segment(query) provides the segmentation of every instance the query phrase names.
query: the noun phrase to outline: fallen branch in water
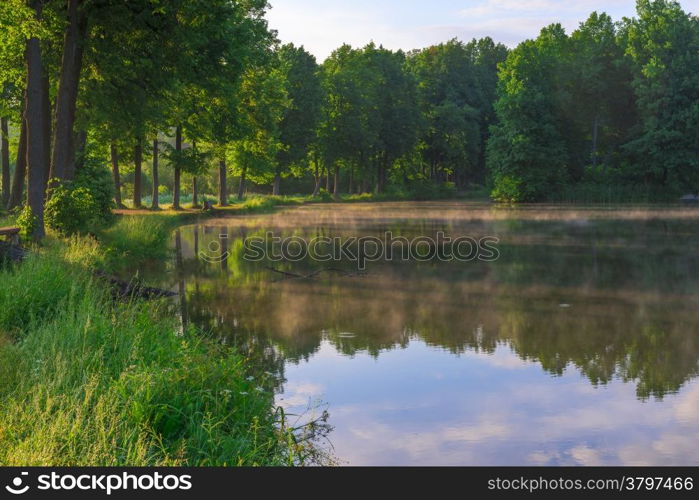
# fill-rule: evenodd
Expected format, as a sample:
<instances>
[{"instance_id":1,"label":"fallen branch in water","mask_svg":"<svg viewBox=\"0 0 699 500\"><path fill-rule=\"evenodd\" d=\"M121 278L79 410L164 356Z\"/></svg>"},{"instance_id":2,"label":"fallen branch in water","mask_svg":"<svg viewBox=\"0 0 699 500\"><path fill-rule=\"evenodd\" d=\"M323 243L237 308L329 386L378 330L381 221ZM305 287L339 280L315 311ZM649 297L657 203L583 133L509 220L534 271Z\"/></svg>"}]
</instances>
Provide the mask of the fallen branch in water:
<instances>
[{"instance_id":1,"label":"fallen branch in water","mask_svg":"<svg viewBox=\"0 0 699 500\"><path fill-rule=\"evenodd\" d=\"M270 267L266 267L266 269L270 270L277 273L285 276L289 278L299 279L305 277L303 276L295 273L291 273L275 269L276 268Z\"/></svg>"},{"instance_id":2,"label":"fallen branch in water","mask_svg":"<svg viewBox=\"0 0 699 500\"><path fill-rule=\"evenodd\" d=\"M344 277L364 276L367 273L361 272L352 273L338 268L325 268L317 270L309 274L305 275L283 271L276 269L272 267L265 267L269 270L284 276L284 278L280 280L274 280L274 282L284 281L294 279L310 279L315 277L323 273L328 272L332 272L340 274Z\"/></svg>"},{"instance_id":3,"label":"fallen branch in water","mask_svg":"<svg viewBox=\"0 0 699 500\"><path fill-rule=\"evenodd\" d=\"M127 299L132 297L150 300L168 297L173 297L178 295L176 292L145 286L136 280L127 282L97 269L94 275L105 280L110 284L112 293L115 299Z\"/></svg>"}]
</instances>

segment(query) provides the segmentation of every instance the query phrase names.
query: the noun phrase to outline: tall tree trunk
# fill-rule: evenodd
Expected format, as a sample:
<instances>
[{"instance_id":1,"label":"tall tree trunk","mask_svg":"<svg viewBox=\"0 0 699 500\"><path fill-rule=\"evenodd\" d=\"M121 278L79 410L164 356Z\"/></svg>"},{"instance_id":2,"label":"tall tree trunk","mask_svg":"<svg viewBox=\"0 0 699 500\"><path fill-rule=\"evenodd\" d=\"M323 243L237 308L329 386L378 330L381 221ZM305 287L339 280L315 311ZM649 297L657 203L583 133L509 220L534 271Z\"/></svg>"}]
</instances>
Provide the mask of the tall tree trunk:
<instances>
[{"instance_id":1,"label":"tall tree trunk","mask_svg":"<svg viewBox=\"0 0 699 500\"><path fill-rule=\"evenodd\" d=\"M273 193L272 191L273 196L279 196L280 193L281 175L279 171L278 170L275 174L273 185Z\"/></svg>"},{"instance_id":2,"label":"tall tree trunk","mask_svg":"<svg viewBox=\"0 0 699 500\"><path fill-rule=\"evenodd\" d=\"M14 178L13 178L10 196L7 206L8 210L14 209L22 204L23 200L23 194L26 175L27 143L27 132L26 121L22 118L21 128L16 161Z\"/></svg>"},{"instance_id":3,"label":"tall tree trunk","mask_svg":"<svg viewBox=\"0 0 699 500\"><path fill-rule=\"evenodd\" d=\"M247 166L243 166L242 168L238 190L237 197L238 200L243 200L245 192L246 186L246 182Z\"/></svg>"},{"instance_id":4,"label":"tall tree trunk","mask_svg":"<svg viewBox=\"0 0 699 500\"><path fill-rule=\"evenodd\" d=\"M222 207L228 206L228 200L227 177L227 168L225 159L221 159L219 163L219 205Z\"/></svg>"},{"instance_id":5,"label":"tall tree trunk","mask_svg":"<svg viewBox=\"0 0 699 500\"><path fill-rule=\"evenodd\" d=\"M111 157L112 170L114 182L115 194L115 201L118 209L122 209L126 207L122 204L121 192L121 184L120 179L119 164L118 151L116 146L113 142L110 147Z\"/></svg>"},{"instance_id":6,"label":"tall tree trunk","mask_svg":"<svg viewBox=\"0 0 699 500\"><path fill-rule=\"evenodd\" d=\"M36 241L40 240L45 236L44 219L44 202L45 194L44 185L46 177L46 166L48 152L46 148L45 133L46 129L45 122L49 117L45 115L45 110L43 94L43 85L44 71L40 41L37 37L33 36L27 40L26 47L27 79L27 94L26 113L28 144L27 153L28 175L28 204L36 221L36 226L33 237ZM30 5L35 11L37 20L41 20L43 2L39 0L33 0Z\"/></svg>"},{"instance_id":7,"label":"tall tree trunk","mask_svg":"<svg viewBox=\"0 0 699 500\"><path fill-rule=\"evenodd\" d=\"M44 146L46 153L44 161L43 178L43 189L45 194L50 179L51 145L51 123L52 109L50 97L50 84L48 75L45 70L42 79L42 106L45 119L43 122L43 136Z\"/></svg>"},{"instance_id":8,"label":"tall tree trunk","mask_svg":"<svg viewBox=\"0 0 699 500\"><path fill-rule=\"evenodd\" d=\"M142 139L138 136L134 150L134 187L133 204L134 208L142 208L142 164L143 156Z\"/></svg>"},{"instance_id":9,"label":"tall tree trunk","mask_svg":"<svg viewBox=\"0 0 699 500\"><path fill-rule=\"evenodd\" d=\"M339 164L335 164L334 179L334 188L333 192L336 199L339 195L340 179L340 169Z\"/></svg>"},{"instance_id":10,"label":"tall tree trunk","mask_svg":"<svg viewBox=\"0 0 699 500\"><path fill-rule=\"evenodd\" d=\"M181 168L177 161L174 168L174 176L173 199L173 203L172 208L175 210L181 210L180 201ZM179 155L181 154L182 148L182 130L181 126L177 126L176 131L175 149L178 156L178 160L180 159Z\"/></svg>"},{"instance_id":11,"label":"tall tree trunk","mask_svg":"<svg viewBox=\"0 0 699 500\"><path fill-rule=\"evenodd\" d=\"M159 210L159 170L158 172L159 164L159 142L157 136L153 141L152 173L152 182L153 186L152 193L152 199L151 210Z\"/></svg>"},{"instance_id":12,"label":"tall tree trunk","mask_svg":"<svg viewBox=\"0 0 699 500\"><path fill-rule=\"evenodd\" d=\"M78 174L83 167L85 163L85 159L87 143L87 132L84 128L75 133L75 145L76 143L75 151L76 151L75 155L76 175Z\"/></svg>"},{"instance_id":13,"label":"tall tree trunk","mask_svg":"<svg viewBox=\"0 0 699 500\"><path fill-rule=\"evenodd\" d=\"M598 146L599 120L599 116L595 116L593 124L592 139L592 160L593 166L597 167L598 159L598 152L597 154Z\"/></svg>"},{"instance_id":14,"label":"tall tree trunk","mask_svg":"<svg viewBox=\"0 0 699 500\"><path fill-rule=\"evenodd\" d=\"M192 191L193 195L192 202L193 207L197 208L199 207L198 200L198 180L197 175L193 177L192 187Z\"/></svg>"},{"instance_id":15,"label":"tall tree trunk","mask_svg":"<svg viewBox=\"0 0 699 500\"><path fill-rule=\"evenodd\" d=\"M0 133L2 136L0 143L0 154L2 166L2 187L1 206L6 207L9 201L10 195L10 181L11 183L10 175L9 152L9 133L8 120L5 116L0 119Z\"/></svg>"},{"instance_id":16,"label":"tall tree trunk","mask_svg":"<svg viewBox=\"0 0 699 500\"><path fill-rule=\"evenodd\" d=\"M353 172L354 168L350 167L349 173L348 186L348 193L351 194L353 193L354 181L353 176Z\"/></svg>"},{"instance_id":17,"label":"tall tree trunk","mask_svg":"<svg viewBox=\"0 0 699 500\"><path fill-rule=\"evenodd\" d=\"M326 176L326 184L325 189L327 193L330 193L331 191L331 178L329 168L329 166L326 166L325 170Z\"/></svg>"},{"instance_id":18,"label":"tall tree trunk","mask_svg":"<svg viewBox=\"0 0 699 500\"><path fill-rule=\"evenodd\" d=\"M82 6L83 0L67 0L68 14L68 24L65 31L63 53L59 86L56 101L56 120L53 150L53 157L51 163L51 177L69 180L74 179L76 171L75 159L74 128L78 90L83 59L83 50L87 27L87 18Z\"/></svg>"},{"instance_id":19,"label":"tall tree trunk","mask_svg":"<svg viewBox=\"0 0 699 500\"><path fill-rule=\"evenodd\" d=\"M312 196L315 197L319 195L321 180L321 174L320 172L318 159L317 156L314 160L314 179L315 183L314 190Z\"/></svg>"}]
</instances>

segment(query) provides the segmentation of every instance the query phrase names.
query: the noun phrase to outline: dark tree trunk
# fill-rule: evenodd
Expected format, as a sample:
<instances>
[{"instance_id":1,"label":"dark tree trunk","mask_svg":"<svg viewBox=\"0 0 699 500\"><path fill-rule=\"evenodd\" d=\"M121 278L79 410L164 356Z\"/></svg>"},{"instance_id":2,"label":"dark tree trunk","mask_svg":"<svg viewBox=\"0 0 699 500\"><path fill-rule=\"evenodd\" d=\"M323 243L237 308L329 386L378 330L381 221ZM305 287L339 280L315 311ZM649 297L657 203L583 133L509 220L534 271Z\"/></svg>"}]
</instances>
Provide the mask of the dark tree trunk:
<instances>
[{"instance_id":1,"label":"dark tree trunk","mask_svg":"<svg viewBox=\"0 0 699 500\"><path fill-rule=\"evenodd\" d=\"M118 209L126 208L125 207L122 202L121 193L121 184L120 179L119 164L118 151L116 146L113 142L110 147L111 155L111 160L113 177L114 181L115 195L115 201Z\"/></svg>"},{"instance_id":2,"label":"dark tree trunk","mask_svg":"<svg viewBox=\"0 0 699 500\"><path fill-rule=\"evenodd\" d=\"M63 54L60 79L56 103L56 120L53 150L53 157L51 163L51 177L69 180L74 179L76 171L75 159L74 128L78 90L82 66L84 42L87 28L87 18L84 11L81 7L82 0L68 0L68 24L65 31Z\"/></svg>"},{"instance_id":3,"label":"dark tree trunk","mask_svg":"<svg viewBox=\"0 0 699 500\"><path fill-rule=\"evenodd\" d=\"M319 195L321 180L321 175L319 167L319 163L317 157L314 160L314 177L315 185L314 190L312 196L315 197Z\"/></svg>"},{"instance_id":4,"label":"dark tree trunk","mask_svg":"<svg viewBox=\"0 0 699 500\"><path fill-rule=\"evenodd\" d=\"M197 208L199 207L198 200L198 180L197 175L193 177L192 187L192 191L193 195L192 202L193 207Z\"/></svg>"},{"instance_id":5,"label":"dark tree trunk","mask_svg":"<svg viewBox=\"0 0 699 500\"><path fill-rule=\"evenodd\" d=\"M159 210L159 170L158 172L159 164L159 143L157 138L153 140L152 176L152 181L153 185L152 194L152 200L151 209L155 210Z\"/></svg>"},{"instance_id":6,"label":"dark tree trunk","mask_svg":"<svg viewBox=\"0 0 699 500\"><path fill-rule=\"evenodd\" d=\"M388 171L389 161L385 154L379 161L378 166L377 193L382 193L385 191L387 171Z\"/></svg>"},{"instance_id":7,"label":"dark tree trunk","mask_svg":"<svg viewBox=\"0 0 699 500\"><path fill-rule=\"evenodd\" d=\"M179 164L176 162L174 169L173 203L172 208L175 210L181 210L180 201L181 168ZM182 150L182 129L180 125L176 129L175 149L178 155L178 160L180 159L179 156Z\"/></svg>"},{"instance_id":8,"label":"dark tree trunk","mask_svg":"<svg viewBox=\"0 0 699 500\"><path fill-rule=\"evenodd\" d=\"M134 208L142 208L142 162L143 158L142 139L139 137L134 148L134 187L133 204Z\"/></svg>"},{"instance_id":9,"label":"dark tree trunk","mask_svg":"<svg viewBox=\"0 0 699 500\"><path fill-rule=\"evenodd\" d=\"M326 178L326 184L325 188L327 193L330 193L331 191L331 186L330 188L331 181L329 167L327 167L325 168Z\"/></svg>"},{"instance_id":10,"label":"dark tree trunk","mask_svg":"<svg viewBox=\"0 0 699 500\"><path fill-rule=\"evenodd\" d=\"M75 136L76 146L76 157L75 161L76 167L76 176L83 167L85 163L85 159L87 143L87 131L84 129L82 129L77 132Z\"/></svg>"},{"instance_id":11,"label":"dark tree trunk","mask_svg":"<svg viewBox=\"0 0 699 500\"><path fill-rule=\"evenodd\" d=\"M23 200L23 194L26 175L27 143L27 134L26 121L22 118L22 122L18 147L17 157L14 176L9 200L7 206L9 210L13 209L21 205Z\"/></svg>"},{"instance_id":12,"label":"dark tree trunk","mask_svg":"<svg viewBox=\"0 0 699 500\"><path fill-rule=\"evenodd\" d=\"M349 172L348 187L348 193L351 194L353 193L354 182L353 175L353 168L350 168Z\"/></svg>"},{"instance_id":13,"label":"dark tree trunk","mask_svg":"<svg viewBox=\"0 0 699 500\"><path fill-rule=\"evenodd\" d=\"M279 196L280 192L280 190L281 176L279 172L276 172L275 175L273 185L273 196Z\"/></svg>"},{"instance_id":14,"label":"dark tree trunk","mask_svg":"<svg viewBox=\"0 0 699 500\"><path fill-rule=\"evenodd\" d=\"M46 117L43 123L43 136L44 146L46 153L44 162L43 177L43 185L44 195L45 195L50 177L50 172L51 168L50 164L51 158L51 123L52 109L50 97L50 81L45 70L42 80L42 104L44 116Z\"/></svg>"},{"instance_id":15,"label":"dark tree trunk","mask_svg":"<svg viewBox=\"0 0 699 500\"><path fill-rule=\"evenodd\" d=\"M238 200L243 200L245 192L246 186L246 180L247 166L243 166L241 173L237 196Z\"/></svg>"},{"instance_id":16,"label":"dark tree trunk","mask_svg":"<svg viewBox=\"0 0 699 500\"><path fill-rule=\"evenodd\" d=\"M219 163L219 205L223 207L228 206L227 174L227 168L225 159L221 159Z\"/></svg>"},{"instance_id":17,"label":"dark tree trunk","mask_svg":"<svg viewBox=\"0 0 699 500\"><path fill-rule=\"evenodd\" d=\"M44 219L44 208L46 169L48 152L46 148L45 134L46 130L45 122L49 117L45 115L43 84L44 72L40 40L35 36L27 40L26 49L27 75L27 92L26 113L28 144L27 151L28 177L28 204L37 222L33 237L36 241L40 240L45 236ZM35 0L30 4L36 13L36 18L41 20L42 2Z\"/></svg>"},{"instance_id":18,"label":"dark tree trunk","mask_svg":"<svg viewBox=\"0 0 699 500\"><path fill-rule=\"evenodd\" d=\"M10 181L9 146L9 133L8 120L5 116L0 119L0 134L2 135L0 147L0 154L2 166L2 187L1 206L6 207L9 201L10 195Z\"/></svg>"},{"instance_id":19,"label":"dark tree trunk","mask_svg":"<svg viewBox=\"0 0 699 500\"><path fill-rule=\"evenodd\" d=\"M599 118L600 117L596 116L593 123L592 138L592 160L593 166L597 167L598 161L598 142L599 122Z\"/></svg>"},{"instance_id":20,"label":"dark tree trunk","mask_svg":"<svg viewBox=\"0 0 699 500\"><path fill-rule=\"evenodd\" d=\"M340 169L339 164L335 164L334 179L334 188L333 193L335 197L339 197L340 176Z\"/></svg>"}]
</instances>

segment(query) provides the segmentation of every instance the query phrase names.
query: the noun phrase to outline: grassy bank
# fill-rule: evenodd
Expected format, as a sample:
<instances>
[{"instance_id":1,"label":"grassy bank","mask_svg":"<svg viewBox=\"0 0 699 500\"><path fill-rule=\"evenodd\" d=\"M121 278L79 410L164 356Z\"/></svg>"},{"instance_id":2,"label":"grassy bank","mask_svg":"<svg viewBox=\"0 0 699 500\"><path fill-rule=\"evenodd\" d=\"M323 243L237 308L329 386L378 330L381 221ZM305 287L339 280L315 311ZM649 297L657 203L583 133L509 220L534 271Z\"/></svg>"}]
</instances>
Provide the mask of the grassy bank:
<instances>
[{"instance_id":1,"label":"grassy bank","mask_svg":"<svg viewBox=\"0 0 699 500\"><path fill-rule=\"evenodd\" d=\"M21 265L4 266L0 272L0 465L285 465L303 463L305 451L280 424L271 393L263 388L264 384L246 375L246 360L192 328L182 332L177 320L167 312L166 303L113 302L104 284L92 278L92 270L124 257L135 259L165 252L170 229L188 216L158 215L151 217L122 217L114 226L99 235L99 241L91 237L52 238Z\"/></svg>"}]
</instances>

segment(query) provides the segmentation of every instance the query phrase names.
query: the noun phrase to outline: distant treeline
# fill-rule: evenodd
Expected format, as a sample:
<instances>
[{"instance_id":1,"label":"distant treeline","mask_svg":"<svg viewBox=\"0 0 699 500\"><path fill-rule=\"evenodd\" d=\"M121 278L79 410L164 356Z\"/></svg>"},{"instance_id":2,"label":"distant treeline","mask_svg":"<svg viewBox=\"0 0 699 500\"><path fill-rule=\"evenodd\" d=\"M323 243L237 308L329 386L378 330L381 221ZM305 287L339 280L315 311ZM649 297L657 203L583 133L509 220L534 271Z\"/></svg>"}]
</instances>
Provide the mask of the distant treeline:
<instances>
[{"instance_id":1,"label":"distant treeline","mask_svg":"<svg viewBox=\"0 0 699 500\"><path fill-rule=\"evenodd\" d=\"M699 21L670 0L638 0L636 18L614 22L608 15L594 13L569 36L558 23L544 28L537 39L525 41L511 51L489 38L464 43L457 40L411 52L392 51L372 44L360 49L342 46L320 65L304 48L279 44L264 17L268 6L265 0L131 0L5 0L0 6L0 113L4 138L2 160L3 204L12 208L28 202L41 234L47 189L62 183L66 189L93 189L94 176L109 175L120 205L122 174L128 173L128 194L137 208L146 196L155 208L161 193L171 194L174 207L179 209L183 175L192 186L195 205L202 186L208 190L215 178L222 204L228 203L228 178L235 175L239 197L243 197L250 183L269 186L274 195L292 189L336 193L403 191L423 195L447 194L477 186L487 186L494 199L504 201L536 201L574 198L577 193L649 193L664 199L699 190Z\"/></svg>"}]
</instances>

